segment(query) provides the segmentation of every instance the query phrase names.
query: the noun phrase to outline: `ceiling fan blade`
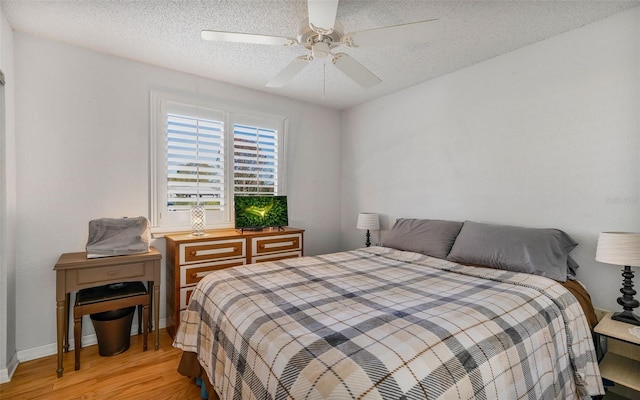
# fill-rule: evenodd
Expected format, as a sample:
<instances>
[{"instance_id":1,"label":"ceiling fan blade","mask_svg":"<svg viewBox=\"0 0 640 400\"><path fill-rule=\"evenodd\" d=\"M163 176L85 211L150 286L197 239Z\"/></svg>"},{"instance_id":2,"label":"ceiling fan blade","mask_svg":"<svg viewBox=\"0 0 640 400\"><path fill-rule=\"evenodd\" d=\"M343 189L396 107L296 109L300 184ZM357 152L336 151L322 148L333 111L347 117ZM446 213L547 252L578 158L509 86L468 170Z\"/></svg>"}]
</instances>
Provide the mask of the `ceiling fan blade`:
<instances>
[{"instance_id":1,"label":"ceiling fan blade","mask_svg":"<svg viewBox=\"0 0 640 400\"><path fill-rule=\"evenodd\" d=\"M309 25L313 27L328 31L333 30L336 18L339 0L308 0L308 13Z\"/></svg>"},{"instance_id":2,"label":"ceiling fan blade","mask_svg":"<svg viewBox=\"0 0 640 400\"><path fill-rule=\"evenodd\" d=\"M287 46L296 44L297 40L284 37L243 33L227 32L221 31L201 30L201 38L205 40L216 41L231 42L256 44L277 45L283 45Z\"/></svg>"},{"instance_id":3,"label":"ceiling fan blade","mask_svg":"<svg viewBox=\"0 0 640 400\"><path fill-rule=\"evenodd\" d=\"M381 82L381 79L379 78L360 63L347 54L343 53L336 53L332 61L335 66L346 75L357 83L362 87L366 89L376 85Z\"/></svg>"},{"instance_id":4,"label":"ceiling fan blade","mask_svg":"<svg viewBox=\"0 0 640 400\"><path fill-rule=\"evenodd\" d=\"M296 57L293 61L292 61L271 80L265 85L268 87L282 87L290 81L301 71L306 67L311 60L311 57L307 55Z\"/></svg>"},{"instance_id":5,"label":"ceiling fan blade","mask_svg":"<svg viewBox=\"0 0 640 400\"><path fill-rule=\"evenodd\" d=\"M348 46L356 47L373 46L378 47L383 46L430 42L442 34L443 29L439 19L430 20L379 28L356 32L346 34L344 40Z\"/></svg>"}]
</instances>

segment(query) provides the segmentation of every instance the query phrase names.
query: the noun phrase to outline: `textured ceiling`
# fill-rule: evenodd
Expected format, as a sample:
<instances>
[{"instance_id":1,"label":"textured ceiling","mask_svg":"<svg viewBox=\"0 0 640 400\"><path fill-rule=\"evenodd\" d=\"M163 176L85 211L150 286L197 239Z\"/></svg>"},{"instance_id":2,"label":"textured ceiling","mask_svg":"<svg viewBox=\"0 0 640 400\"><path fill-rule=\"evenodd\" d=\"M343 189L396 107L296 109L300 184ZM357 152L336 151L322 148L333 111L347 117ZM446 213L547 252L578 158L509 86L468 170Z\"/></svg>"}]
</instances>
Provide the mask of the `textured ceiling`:
<instances>
[{"instance_id":1,"label":"textured ceiling","mask_svg":"<svg viewBox=\"0 0 640 400\"><path fill-rule=\"evenodd\" d=\"M206 29L295 37L299 23L307 17L307 0L149 0L145 1L103 0L46 1L28 0L0 0L0 6L14 30L53 39L97 51L277 94L337 109L347 108L548 38L639 5L640 1L424 1L398 0L341 0L336 16L349 32L436 18L442 21L444 32L435 42L379 48L341 48L381 78L382 83L369 89L363 89L330 64L316 59L283 88L268 88L264 85L295 57L306 53L305 49L299 46L291 48L253 44L209 42L201 40L200 31Z\"/></svg>"}]
</instances>

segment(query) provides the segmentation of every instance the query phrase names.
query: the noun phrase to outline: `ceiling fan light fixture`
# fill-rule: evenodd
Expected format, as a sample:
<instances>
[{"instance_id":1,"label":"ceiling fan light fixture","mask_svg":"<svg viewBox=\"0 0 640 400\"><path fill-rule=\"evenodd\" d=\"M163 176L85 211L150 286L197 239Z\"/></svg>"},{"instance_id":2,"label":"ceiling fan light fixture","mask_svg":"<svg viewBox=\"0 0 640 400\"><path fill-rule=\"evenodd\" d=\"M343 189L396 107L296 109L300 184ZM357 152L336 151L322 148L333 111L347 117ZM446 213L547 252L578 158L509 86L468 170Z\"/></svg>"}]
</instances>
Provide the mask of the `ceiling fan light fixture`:
<instances>
[{"instance_id":1,"label":"ceiling fan light fixture","mask_svg":"<svg viewBox=\"0 0 640 400\"><path fill-rule=\"evenodd\" d=\"M381 83L381 79L363 65L346 53L336 52L338 47L377 47L429 42L443 30L439 20L429 20L345 33L343 25L336 19L339 0L299 0L306 1L308 18L300 20L296 39L284 37L250 33L204 30L200 32L203 39L213 41L287 46L301 46L309 52L304 55L298 56L265 85L269 87L281 87L288 83L314 59L325 59L323 67L323 79L326 79L326 58L330 60L333 65L350 79L366 89Z\"/></svg>"},{"instance_id":2,"label":"ceiling fan light fixture","mask_svg":"<svg viewBox=\"0 0 640 400\"><path fill-rule=\"evenodd\" d=\"M315 42L311 47L312 54L313 58L325 58L329 56L331 54L330 51L329 45L325 42Z\"/></svg>"}]
</instances>

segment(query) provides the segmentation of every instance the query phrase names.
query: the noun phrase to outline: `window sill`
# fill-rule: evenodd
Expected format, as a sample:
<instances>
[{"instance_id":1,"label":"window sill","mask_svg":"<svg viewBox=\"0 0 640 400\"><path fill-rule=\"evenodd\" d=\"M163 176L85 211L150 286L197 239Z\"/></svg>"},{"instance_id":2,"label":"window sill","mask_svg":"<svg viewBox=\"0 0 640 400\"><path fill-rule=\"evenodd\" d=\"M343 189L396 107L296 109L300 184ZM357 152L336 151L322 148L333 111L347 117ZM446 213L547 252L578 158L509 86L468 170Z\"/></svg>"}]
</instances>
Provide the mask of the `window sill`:
<instances>
[{"instance_id":1,"label":"window sill","mask_svg":"<svg viewBox=\"0 0 640 400\"><path fill-rule=\"evenodd\" d=\"M153 239L164 238L168 234L186 234L191 232L191 226L176 226L174 227L151 227L150 230ZM206 227L205 230L228 229L233 229L235 225L231 224L222 224L218 225L211 225Z\"/></svg>"}]
</instances>

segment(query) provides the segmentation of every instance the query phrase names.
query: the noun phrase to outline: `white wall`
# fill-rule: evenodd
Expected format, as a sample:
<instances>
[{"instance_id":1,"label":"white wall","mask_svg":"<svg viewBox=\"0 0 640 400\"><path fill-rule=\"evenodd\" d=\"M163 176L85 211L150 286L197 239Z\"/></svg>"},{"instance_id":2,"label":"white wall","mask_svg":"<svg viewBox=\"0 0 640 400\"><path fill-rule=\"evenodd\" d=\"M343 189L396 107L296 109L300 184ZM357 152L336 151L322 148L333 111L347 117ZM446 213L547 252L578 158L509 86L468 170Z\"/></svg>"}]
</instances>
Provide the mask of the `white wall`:
<instances>
[{"instance_id":1,"label":"white wall","mask_svg":"<svg viewBox=\"0 0 640 400\"><path fill-rule=\"evenodd\" d=\"M387 229L397 217L410 217L478 221L535 227L556 227L564 230L581 243L572 254L581 266L578 278L587 285L596 306L618 311L616 302L622 282L619 268L594 261L598 233L607 230L640 231L640 7L581 28L351 109L343 114L342 164L342 230L346 248L362 247L365 235L354 228L358 211L371 211L383 214L383 224Z\"/></svg>"},{"instance_id":2,"label":"white wall","mask_svg":"<svg viewBox=\"0 0 640 400\"><path fill-rule=\"evenodd\" d=\"M16 32L15 43L17 142L17 317L17 349L27 358L55 352L55 283L53 267L61 253L83 251L87 238L88 221L93 218L149 215L149 90L153 88L195 93L236 106L290 117L287 184L290 208L290 225L306 229L305 252L309 255L334 251L339 248L340 116L338 112L264 93L106 55ZM164 253L164 239L157 239L153 244ZM165 314L164 291L162 287L161 318ZM91 323L85 323L85 333L92 331Z\"/></svg>"},{"instance_id":3,"label":"white wall","mask_svg":"<svg viewBox=\"0 0 640 400\"><path fill-rule=\"evenodd\" d=\"M0 68L3 72L5 77L5 86L0 88L1 115L0 122L0 383L7 382L17 366L16 347L16 289L15 236L16 179L15 172L15 126L13 93L15 86L13 68L13 32L6 19L4 13L0 13Z\"/></svg>"}]
</instances>

